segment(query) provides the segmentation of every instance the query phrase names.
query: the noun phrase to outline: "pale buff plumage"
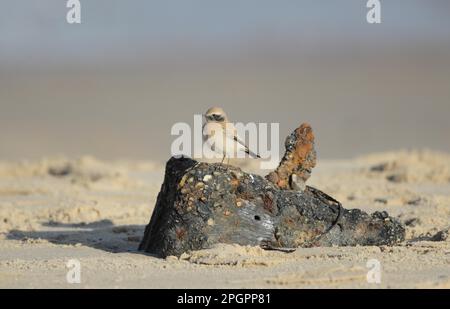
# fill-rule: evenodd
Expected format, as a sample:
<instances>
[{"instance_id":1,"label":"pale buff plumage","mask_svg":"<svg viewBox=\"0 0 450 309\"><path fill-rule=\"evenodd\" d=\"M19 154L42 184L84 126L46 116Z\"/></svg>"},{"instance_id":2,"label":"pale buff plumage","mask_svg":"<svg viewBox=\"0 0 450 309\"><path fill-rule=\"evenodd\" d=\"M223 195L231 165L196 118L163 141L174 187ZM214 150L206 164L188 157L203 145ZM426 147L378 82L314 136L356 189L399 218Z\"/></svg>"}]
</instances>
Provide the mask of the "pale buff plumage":
<instances>
[{"instance_id":1,"label":"pale buff plumage","mask_svg":"<svg viewBox=\"0 0 450 309\"><path fill-rule=\"evenodd\" d=\"M226 156L227 158L234 157L237 151L242 151L255 158L260 158L259 155L251 151L245 143L238 137L236 129L232 123L230 123L226 114L222 108L218 107L209 108L204 115L206 122L203 127L204 140L215 152L223 155L222 163Z\"/></svg>"}]
</instances>

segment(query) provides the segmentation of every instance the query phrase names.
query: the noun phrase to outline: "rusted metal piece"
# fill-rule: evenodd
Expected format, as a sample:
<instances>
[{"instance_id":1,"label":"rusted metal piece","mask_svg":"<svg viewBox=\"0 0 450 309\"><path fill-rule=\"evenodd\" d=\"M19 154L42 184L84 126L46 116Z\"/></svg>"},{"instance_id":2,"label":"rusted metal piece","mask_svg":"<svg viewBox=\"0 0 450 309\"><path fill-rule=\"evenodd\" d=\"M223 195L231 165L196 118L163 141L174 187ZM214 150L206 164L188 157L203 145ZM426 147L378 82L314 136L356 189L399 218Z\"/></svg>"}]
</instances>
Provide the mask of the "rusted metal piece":
<instances>
[{"instance_id":1,"label":"rusted metal piece","mask_svg":"<svg viewBox=\"0 0 450 309\"><path fill-rule=\"evenodd\" d=\"M301 191L305 189L307 179L310 177L312 169L316 164L316 153L314 147L314 135L311 127L308 123L304 123L286 138L285 145L286 151L277 169L266 176L269 181L273 183L281 189L289 189Z\"/></svg>"},{"instance_id":2,"label":"rusted metal piece","mask_svg":"<svg viewBox=\"0 0 450 309\"><path fill-rule=\"evenodd\" d=\"M383 212L369 215L357 209L349 210L343 209L340 203L319 190L306 186L303 191L285 190L261 176L246 173L236 167L219 164L200 163L186 158L172 158L167 162L165 177L150 222L147 226L139 249L161 257L171 255L180 256L183 252L208 248L217 243L234 243L244 245L255 245L267 249L289 252L298 247L322 246L391 245L404 240L405 230L400 223Z\"/></svg>"}]
</instances>

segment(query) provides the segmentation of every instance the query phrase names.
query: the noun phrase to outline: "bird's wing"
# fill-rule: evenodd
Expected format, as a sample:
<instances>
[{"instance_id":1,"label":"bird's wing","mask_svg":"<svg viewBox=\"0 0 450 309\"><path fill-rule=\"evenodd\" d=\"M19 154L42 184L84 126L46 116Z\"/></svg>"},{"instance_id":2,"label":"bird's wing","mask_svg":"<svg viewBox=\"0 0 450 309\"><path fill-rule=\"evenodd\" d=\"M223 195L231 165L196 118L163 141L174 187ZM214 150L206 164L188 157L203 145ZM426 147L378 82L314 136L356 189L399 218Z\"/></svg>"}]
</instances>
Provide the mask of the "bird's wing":
<instances>
[{"instance_id":1,"label":"bird's wing","mask_svg":"<svg viewBox=\"0 0 450 309\"><path fill-rule=\"evenodd\" d=\"M226 133L228 137L233 139L236 142L244 147L246 153L256 158L260 158L260 156L256 153L252 152L244 142L239 138L237 134L237 130L235 129L234 125L231 124L227 124L227 125ZM228 125L230 126L229 128Z\"/></svg>"},{"instance_id":2,"label":"bird's wing","mask_svg":"<svg viewBox=\"0 0 450 309\"><path fill-rule=\"evenodd\" d=\"M233 140L240 144L245 148L245 152L250 155L256 158L262 158L259 155L251 151L248 147L243 141L239 139L237 135L234 135L233 139L235 139Z\"/></svg>"}]
</instances>

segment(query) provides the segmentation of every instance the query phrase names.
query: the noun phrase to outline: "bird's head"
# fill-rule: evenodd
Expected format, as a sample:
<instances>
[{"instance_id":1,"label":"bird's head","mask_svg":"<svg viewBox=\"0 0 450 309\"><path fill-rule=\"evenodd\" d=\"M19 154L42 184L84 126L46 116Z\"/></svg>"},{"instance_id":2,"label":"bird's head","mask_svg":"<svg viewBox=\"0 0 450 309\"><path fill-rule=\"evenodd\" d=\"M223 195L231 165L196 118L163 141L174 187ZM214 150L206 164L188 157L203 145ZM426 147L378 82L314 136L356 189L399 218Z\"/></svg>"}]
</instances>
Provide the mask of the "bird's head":
<instances>
[{"instance_id":1,"label":"bird's head","mask_svg":"<svg viewBox=\"0 0 450 309\"><path fill-rule=\"evenodd\" d=\"M204 116L206 120L206 122L227 122L227 116L221 107L212 107L207 110Z\"/></svg>"}]
</instances>

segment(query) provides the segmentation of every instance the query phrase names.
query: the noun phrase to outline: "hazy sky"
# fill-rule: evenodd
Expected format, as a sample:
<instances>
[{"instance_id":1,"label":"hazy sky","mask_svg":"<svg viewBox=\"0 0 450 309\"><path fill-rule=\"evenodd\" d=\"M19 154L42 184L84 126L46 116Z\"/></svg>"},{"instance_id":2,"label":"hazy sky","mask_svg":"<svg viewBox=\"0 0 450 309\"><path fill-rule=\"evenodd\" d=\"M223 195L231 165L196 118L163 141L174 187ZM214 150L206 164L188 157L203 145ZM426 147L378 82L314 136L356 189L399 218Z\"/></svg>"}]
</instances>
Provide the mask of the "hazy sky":
<instances>
[{"instance_id":1,"label":"hazy sky","mask_svg":"<svg viewBox=\"0 0 450 309\"><path fill-rule=\"evenodd\" d=\"M382 1L382 25L367 25L365 18L367 10L365 0L225 0L162 0L158 1L140 0L82 0L82 25L67 25L65 18L67 10L65 0L1 0L0 21L0 64L17 63L24 65L41 64L47 62L68 61L86 63L109 57L126 60L144 54L164 54L180 48L195 53L206 53L219 50L232 51L242 45L262 44L283 45L285 41L307 50L317 45L345 46L349 40L369 45L386 44L390 42L428 41L443 44L450 44L450 2L446 0L396 0Z\"/></svg>"},{"instance_id":2,"label":"hazy sky","mask_svg":"<svg viewBox=\"0 0 450 309\"><path fill-rule=\"evenodd\" d=\"M369 152L406 148L429 148L450 151L450 0L382 0L382 24L372 26L366 22L366 0L160 0L82 0L82 25L69 25L66 21L66 0L0 0L0 159L39 157L61 153L72 156L90 154L104 158L121 158L167 159L173 138L169 131L175 122L192 122L194 113L201 113L213 105L222 105L234 120L244 122L280 122L280 145L286 135L301 122L310 122L316 134L319 157L351 157Z\"/></svg>"}]
</instances>

